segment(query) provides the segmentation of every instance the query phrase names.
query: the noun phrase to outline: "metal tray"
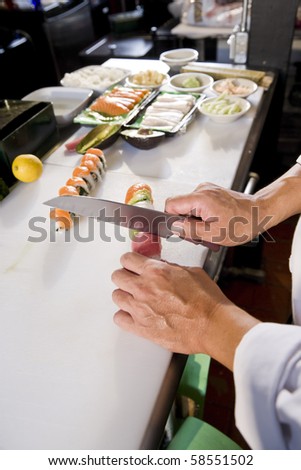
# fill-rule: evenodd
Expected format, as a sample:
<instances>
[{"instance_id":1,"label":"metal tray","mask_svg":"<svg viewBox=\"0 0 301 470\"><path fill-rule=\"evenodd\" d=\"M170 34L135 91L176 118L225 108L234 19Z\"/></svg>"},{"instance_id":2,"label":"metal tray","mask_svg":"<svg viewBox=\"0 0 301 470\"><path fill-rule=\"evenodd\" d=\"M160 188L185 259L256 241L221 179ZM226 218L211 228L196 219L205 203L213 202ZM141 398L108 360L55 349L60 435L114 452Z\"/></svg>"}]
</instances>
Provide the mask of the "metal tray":
<instances>
[{"instance_id":1,"label":"metal tray","mask_svg":"<svg viewBox=\"0 0 301 470\"><path fill-rule=\"evenodd\" d=\"M84 125L88 125L95 126L101 124L118 124L125 125L136 117L138 113L142 111L158 94L160 92L157 90L151 90L149 94L131 110L128 114L124 115L116 116L106 116L100 113L95 111L91 111L89 107L84 110L74 118L73 122L78 123ZM130 87L122 86L122 88L134 89Z\"/></svg>"},{"instance_id":2,"label":"metal tray","mask_svg":"<svg viewBox=\"0 0 301 470\"><path fill-rule=\"evenodd\" d=\"M189 93L196 98L196 100L193 106L184 116L180 122L173 127L153 127L147 126L148 129L160 131L164 132L168 135L174 135L185 126L187 126L193 118L196 111L200 102L206 98L206 94ZM146 106L144 106L143 110L139 110L138 114L126 124L125 123L124 127L129 128L141 129ZM167 91L161 91L156 95L169 93L170 94L180 94L176 93Z\"/></svg>"}]
</instances>

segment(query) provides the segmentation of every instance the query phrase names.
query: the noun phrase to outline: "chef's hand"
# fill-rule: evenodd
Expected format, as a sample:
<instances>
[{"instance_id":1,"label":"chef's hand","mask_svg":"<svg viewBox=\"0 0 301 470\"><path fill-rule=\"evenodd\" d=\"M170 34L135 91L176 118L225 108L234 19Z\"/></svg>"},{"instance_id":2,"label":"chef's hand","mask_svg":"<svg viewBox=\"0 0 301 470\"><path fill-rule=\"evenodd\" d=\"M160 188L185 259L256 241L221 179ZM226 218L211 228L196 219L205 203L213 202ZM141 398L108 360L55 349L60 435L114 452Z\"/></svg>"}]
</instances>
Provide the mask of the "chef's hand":
<instances>
[{"instance_id":1,"label":"chef's hand","mask_svg":"<svg viewBox=\"0 0 301 470\"><path fill-rule=\"evenodd\" d=\"M126 253L121 258L122 269L115 271L112 275L112 279L117 288L113 293L113 300L120 309L114 316L114 322L123 329L152 341L171 351L188 354L203 352L215 358L228 367L232 368L235 349L250 322L245 319L251 319L251 326L257 321L241 310L229 301L217 286L201 268L187 268L148 258L136 253ZM235 318L240 321L237 329L232 325Z\"/></svg>"},{"instance_id":2,"label":"chef's hand","mask_svg":"<svg viewBox=\"0 0 301 470\"><path fill-rule=\"evenodd\" d=\"M173 224L172 228L175 233L188 240L196 242L200 241L211 248L213 248L219 245L232 246L243 244L249 241L265 229L263 224L260 225L259 212L255 197L226 189L210 183L202 183L192 193L185 195L181 195L167 199L165 206L165 211L174 214L188 215L183 223L178 221ZM192 218L188 216L193 216L199 219Z\"/></svg>"}]
</instances>

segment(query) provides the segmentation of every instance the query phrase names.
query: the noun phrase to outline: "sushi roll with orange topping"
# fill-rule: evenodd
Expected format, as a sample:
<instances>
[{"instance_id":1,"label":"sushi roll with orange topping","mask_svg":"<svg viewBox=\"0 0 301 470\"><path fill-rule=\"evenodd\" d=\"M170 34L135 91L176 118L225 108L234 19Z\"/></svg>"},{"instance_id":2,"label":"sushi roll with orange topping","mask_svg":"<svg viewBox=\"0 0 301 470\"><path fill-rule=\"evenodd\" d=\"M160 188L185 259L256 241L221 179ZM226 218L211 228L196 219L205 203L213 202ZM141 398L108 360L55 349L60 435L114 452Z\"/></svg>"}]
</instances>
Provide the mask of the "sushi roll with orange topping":
<instances>
[{"instance_id":1,"label":"sushi roll with orange topping","mask_svg":"<svg viewBox=\"0 0 301 470\"><path fill-rule=\"evenodd\" d=\"M108 168L107 167L106 160L104 154L102 150L97 148L89 148L86 153L87 154L92 154L97 156L101 162L103 166L104 169Z\"/></svg>"},{"instance_id":2,"label":"sushi roll with orange topping","mask_svg":"<svg viewBox=\"0 0 301 470\"><path fill-rule=\"evenodd\" d=\"M90 154L86 154L82 157L80 165L74 168L72 177L68 179L65 185L60 188L58 192L60 196L87 196L95 186L97 181L101 180L102 174L106 169L104 153L99 149L91 148L89 150ZM74 220L75 214L69 212L58 208L55 208L50 211L50 219L55 222L56 230L69 230L74 224Z\"/></svg>"},{"instance_id":3,"label":"sushi roll with orange topping","mask_svg":"<svg viewBox=\"0 0 301 470\"><path fill-rule=\"evenodd\" d=\"M81 164L86 165L85 161L86 162L91 160L98 169L101 175L104 171L103 163L101 161L96 155L87 153L82 157L81 162Z\"/></svg>"},{"instance_id":4,"label":"sushi roll with orange topping","mask_svg":"<svg viewBox=\"0 0 301 470\"><path fill-rule=\"evenodd\" d=\"M83 179L87 183L89 190L90 191L95 188L95 181L92 175L91 174L90 170L87 166L81 165L76 167L75 167L73 171L73 177L79 177Z\"/></svg>"},{"instance_id":5,"label":"sushi roll with orange topping","mask_svg":"<svg viewBox=\"0 0 301 470\"><path fill-rule=\"evenodd\" d=\"M64 196L68 195L73 196L78 196L79 194L79 193L76 187L67 185L65 185L59 189L59 196Z\"/></svg>"},{"instance_id":6,"label":"sushi roll with orange topping","mask_svg":"<svg viewBox=\"0 0 301 470\"><path fill-rule=\"evenodd\" d=\"M67 211L57 208L55 208L50 211L50 219L54 221L56 227L56 231L65 230L69 230L72 228L74 215ZM77 189L73 186L69 185L65 185L60 188L58 192L60 196L79 196Z\"/></svg>"},{"instance_id":7,"label":"sushi roll with orange topping","mask_svg":"<svg viewBox=\"0 0 301 470\"><path fill-rule=\"evenodd\" d=\"M80 177L72 177L74 178L69 178L66 183L67 186L71 186L75 187L77 191L80 196L87 196L89 193L89 189L87 183Z\"/></svg>"},{"instance_id":8,"label":"sushi roll with orange topping","mask_svg":"<svg viewBox=\"0 0 301 470\"><path fill-rule=\"evenodd\" d=\"M50 219L55 223L56 231L65 230L70 230L73 226L73 216L68 211L56 208L55 208L50 211Z\"/></svg>"},{"instance_id":9,"label":"sushi roll with orange topping","mask_svg":"<svg viewBox=\"0 0 301 470\"><path fill-rule=\"evenodd\" d=\"M147 205L151 204L152 205L153 204L152 191L149 185L148 185L144 183L136 183L129 188L126 194L125 201L125 203L132 205L143 202L147 202Z\"/></svg>"},{"instance_id":10,"label":"sushi roll with orange topping","mask_svg":"<svg viewBox=\"0 0 301 470\"><path fill-rule=\"evenodd\" d=\"M132 241L131 248L133 252L136 252L148 257L156 259L161 259L161 252L162 248L161 243L161 239L156 235L149 233L142 232L138 232L134 230L130 230L130 237ZM142 183L138 183L131 186L127 191L125 199L125 203L132 205L137 205L148 208L153 209L153 201L152 190L150 186L146 184Z\"/></svg>"},{"instance_id":11,"label":"sushi roll with orange topping","mask_svg":"<svg viewBox=\"0 0 301 470\"><path fill-rule=\"evenodd\" d=\"M87 167L90 171L90 173L92 177L95 182L96 183L102 179L101 174L101 172L97 165L93 160L87 159L83 162L84 161L81 161L81 165L83 165Z\"/></svg>"}]
</instances>

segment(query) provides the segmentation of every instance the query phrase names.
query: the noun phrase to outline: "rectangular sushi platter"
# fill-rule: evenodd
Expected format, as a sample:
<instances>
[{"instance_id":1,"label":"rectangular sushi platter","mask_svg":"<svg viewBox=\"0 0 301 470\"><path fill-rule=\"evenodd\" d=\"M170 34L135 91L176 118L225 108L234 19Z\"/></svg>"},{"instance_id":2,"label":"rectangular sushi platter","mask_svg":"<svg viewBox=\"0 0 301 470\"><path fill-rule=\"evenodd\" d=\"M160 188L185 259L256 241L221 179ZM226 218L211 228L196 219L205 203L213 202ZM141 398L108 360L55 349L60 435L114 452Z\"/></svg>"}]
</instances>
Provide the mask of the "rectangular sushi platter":
<instances>
[{"instance_id":1,"label":"rectangular sushi platter","mask_svg":"<svg viewBox=\"0 0 301 470\"><path fill-rule=\"evenodd\" d=\"M93 111L91 107L96 100L91 103L88 107L80 112L74 119L74 123L78 123L82 125L95 126L102 124L119 124L124 128L130 128L139 129L144 126L143 121L148 107L160 96L164 95L179 96L180 94L176 92L166 91L161 91L158 89L154 89L149 91L151 92L126 115L110 116L103 114L97 111ZM186 112L181 120L173 125L165 126L156 125L152 126L147 126L148 129L162 131L170 135L176 134L181 129L191 121L200 103L206 96L205 94L190 93L186 93L187 97L193 97L194 101L193 106Z\"/></svg>"},{"instance_id":2,"label":"rectangular sushi platter","mask_svg":"<svg viewBox=\"0 0 301 470\"><path fill-rule=\"evenodd\" d=\"M96 126L100 124L116 124L125 125L130 121L140 112L156 97L159 92L158 90L150 90L150 93L135 106L129 113L116 116L109 116L96 111L90 109L92 105L96 102L98 98L94 101L85 109L74 118L73 122L78 124L92 126Z\"/></svg>"},{"instance_id":3,"label":"rectangular sushi platter","mask_svg":"<svg viewBox=\"0 0 301 470\"><path fill-rule=\"evenodd\" d=\"M147 106L140 110L137 115L124 125L125 128L131 128L136 129L147 128L151 130L160 131L164 132L168 135L173 135L186 126L191 122L200 103L200 102L206 98L205 94L188 93L185 95L194 97L195 99L193 106L189 110L182 118L179 122L175 123L174 125L162 126L158 123L153 125L144 125L143 121L145 117L147 110ZM163 95L170 95L179 96L180 94L175 92L165 91L161 91L152 101L153 103L156 97L157 98ZM148 105L152 104L149 101Z\"/></svg>"}]
</instances>

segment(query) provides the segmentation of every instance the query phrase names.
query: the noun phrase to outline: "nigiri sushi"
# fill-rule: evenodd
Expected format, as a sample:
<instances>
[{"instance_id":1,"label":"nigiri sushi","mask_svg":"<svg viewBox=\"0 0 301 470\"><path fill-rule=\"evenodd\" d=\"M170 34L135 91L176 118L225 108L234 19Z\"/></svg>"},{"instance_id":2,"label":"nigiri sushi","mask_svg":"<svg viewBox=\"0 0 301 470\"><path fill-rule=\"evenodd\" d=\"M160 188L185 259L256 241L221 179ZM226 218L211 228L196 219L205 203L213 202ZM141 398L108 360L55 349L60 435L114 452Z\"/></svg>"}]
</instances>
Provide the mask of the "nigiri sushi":
<instances>
[{"instance_id":1,"label":"nigiri sushi","mask_svg":"<svg viewBox=\"0 0 301 470\"><path fill-rule=\"evenodd\" d=\"M149 233L142 232L138 232L134 230L130 230L130 236L132 241L131 246L132 251L139 253L145 256L157 259L161 259L161 239L156 235ZM125 203L132 205L137 205L148 208L153 208L153 203L152 190L150 186L144 183L139 183L132 185L128 190L125 199Z\"/></svg>"}]
</instances>

